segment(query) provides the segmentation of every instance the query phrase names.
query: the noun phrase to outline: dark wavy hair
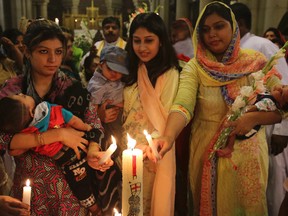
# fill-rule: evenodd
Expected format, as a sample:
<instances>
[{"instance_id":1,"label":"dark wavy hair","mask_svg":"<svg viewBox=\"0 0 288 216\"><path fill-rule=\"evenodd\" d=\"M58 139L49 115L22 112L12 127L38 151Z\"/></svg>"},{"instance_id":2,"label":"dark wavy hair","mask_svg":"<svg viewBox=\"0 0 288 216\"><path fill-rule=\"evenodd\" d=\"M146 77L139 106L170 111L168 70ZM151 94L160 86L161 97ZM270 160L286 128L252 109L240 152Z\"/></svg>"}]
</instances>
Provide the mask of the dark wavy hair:
<instances>
[{"instance_id":1,"label":"dark wavy hair","mask_svg":"<svg viewBox=\"0 0 288 216\"><path fill-rule=\"evenodd\" d=\"M32 52L37 45L43 41L56 38L60 40L63 45L64 50L66 50L66 39L60 27L54 22L49 20L44 19L40 19L38 20L34 20L28 27L23 39L23 41L29 51Z\"/></svg>"},{"instance_id":2,"label":"dark wavy hair","mask_svg":"<svg viewBox=\"0 0 288 216\"><path fill-rule=\"evenodd\" d=\"M111 17L107 17L103 19L102 24L102 29L106 24L115 23L118 27L119 29L120 27L120 21L117 17L109 16Z\"/></svg>"},{"instance_id":3,"label":"dark wavy hair","mask_svg":"<svg viewBox=\"0 0 288 216\"><path fill-rule=\"evenodd\" d=\"M17 37L22 35L23 37L23 33L19 30L16 28L11 28L7 29L3 32L2 37L6 37L11 40L15 45L16 43Z\"/></svg>"},{"instance_id":4,"label":"dark wavy hair","mask_svg":"<svg viewBox=\"0 0 288 216\"><path fill-rule=\"evenodd\" d=\"M0 100L0 131L2 131L8 133L17 133L27 127L29 123L32 119L32 117L30 117L29 111L25 106L24 104L17 100L13 99L9 97L5 97Z\"/></svg>"},{"instance_id":5,"label":"dark wavy hair","mask_svg":"<svg viewBox=\"0 0 288 216\"><path fill-rule=\"evenodd\" d=\"M155 13L139 13L133 20L130 27L128 40L127 42L126 49L128 53L128 63L129 75L122 79L127 85L131 85L137 81L137 77L138 65L140 61L138 57L135 53L133 47L133 35L138 28L144 28L153 33L157 35L161 44L159 51L155 58L145 64L147 68L149 78L153 86L155 86L158 77L164 73L169 69L173 67L179 68L177 57L174 49L170 40L169 34L161 17Z\"/></svg>"},{"instance_id":6,"label":"dark wavy hair","mask_svg":"<svg viewBox=\"0 0 288 216\"><path fill-rule=\"evenodd\" d=\"M252 15L250 10L248 6L242 3L238 2L236 3L235 3L230 6L235 16L235 18L237 21L237 22L242 19L244 22L246 26L249 30L251 30L252 20Z\"/></svg>"},{"instance_id":7,"label":"dark wavy hair","mask_svg":"<svg viewBox=\"0 0 288 216\"><path fill-rule=\"evenodd\" d=\"M59 26L54 22L46 19L38 19L31 22L27 29L23 39L23 43L24 43L28 52L32 53L37 46L42 42L46 40L57 39L62 43L63 49L64 50L63 57L65 56L67 48L67 41L65 36L63 32ZM31 69L31 65L29 60L24 56L24 75L27 77L30 72ZM27 89L27 82L26 84L27 78L23 79L23 89Z\"/></svg>"}]
</instances>

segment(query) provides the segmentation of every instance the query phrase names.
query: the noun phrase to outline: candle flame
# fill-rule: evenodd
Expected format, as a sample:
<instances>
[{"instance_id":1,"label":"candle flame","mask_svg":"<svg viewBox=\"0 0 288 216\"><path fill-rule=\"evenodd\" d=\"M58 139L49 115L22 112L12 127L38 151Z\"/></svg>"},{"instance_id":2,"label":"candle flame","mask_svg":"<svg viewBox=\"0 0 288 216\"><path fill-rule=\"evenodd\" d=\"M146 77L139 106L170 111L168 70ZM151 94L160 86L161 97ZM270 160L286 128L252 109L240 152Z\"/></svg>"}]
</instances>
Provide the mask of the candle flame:
<instances>
[{"instance_id":1,"label":"candle flame","mask_svg":"<svg viewBox=\"0 0 288 216\"><path fill-rule=\"evenodd\" d=\"M116 144L116 139L112 136L111 135L112 143L112 144Z\"/></svg>"},{"instance_id":2,"label":"candle flame","mask_svg":"<svg viewBox=\"0 0 288 216\"><path fill-rule=\"evenodd\" d=\"M136 140L131 138L129 134L127 132L127 137L128 141L127 145L128 149L133 149L134 148L136 144Z\"/></svg>"},{"instance_id":3,"label":"candle flame","mask_svg":"<svg viewBox=\"0 0 288 216\"><path fill-rule=\"evenodd\" d=\"M26 186L30 186L30 180L28 178L26 181Z\"/></svg>"},{"instance_id":4,"label":"candle flame","mask_svg":"<svg viewBox=\"0 0 288 216\"><path fill-rule=\"evenodd\" d=\"M144 130L143 132L146 137L148 134L147 130Z\"/></svg>"}]
</instances>

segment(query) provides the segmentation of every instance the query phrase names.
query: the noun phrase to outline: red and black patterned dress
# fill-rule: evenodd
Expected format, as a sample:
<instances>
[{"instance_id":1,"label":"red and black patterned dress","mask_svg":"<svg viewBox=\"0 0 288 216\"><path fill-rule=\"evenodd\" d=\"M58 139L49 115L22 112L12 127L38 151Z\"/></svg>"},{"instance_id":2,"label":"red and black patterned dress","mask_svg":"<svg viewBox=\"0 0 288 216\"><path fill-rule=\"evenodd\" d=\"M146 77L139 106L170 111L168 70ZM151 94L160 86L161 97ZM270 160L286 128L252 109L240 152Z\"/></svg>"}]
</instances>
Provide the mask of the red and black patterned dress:
<instances>
[{"instance_id":1,"label":"red and black patterned dress","mask_svg":"<svg viewBox=\"0 0 288 216\"><path fill-rule=\"evenodd\" d=\"M12 190L12 195L21 200L22 198L22 189L25 181L29 178L32 183L31 215L43 215L56 216L60 215L75 216L87 215L87 210L80 206L79 202L75 196L72 193L62 172L52 159L46 156L40 155L30 150L19 156L15 157L16 167L14 180L14 184ZM36 91L34 89L30 77L18 76L7 81L0 90L0 99L7 96L19 93L23 93L32 96L35 100L37 104L45 100L51 103L55 103L61 105L82 119L83 119L93 127L102 128L99 118L89 107L89 98L90 96L87 90L83 88L80 82L68 77L59 71L55 74L52 86L50 90L44 98L40 98ZM1 133L0 136L0 149L8 149L9 144L13 135Z\"/></svg>"}]
</instances>

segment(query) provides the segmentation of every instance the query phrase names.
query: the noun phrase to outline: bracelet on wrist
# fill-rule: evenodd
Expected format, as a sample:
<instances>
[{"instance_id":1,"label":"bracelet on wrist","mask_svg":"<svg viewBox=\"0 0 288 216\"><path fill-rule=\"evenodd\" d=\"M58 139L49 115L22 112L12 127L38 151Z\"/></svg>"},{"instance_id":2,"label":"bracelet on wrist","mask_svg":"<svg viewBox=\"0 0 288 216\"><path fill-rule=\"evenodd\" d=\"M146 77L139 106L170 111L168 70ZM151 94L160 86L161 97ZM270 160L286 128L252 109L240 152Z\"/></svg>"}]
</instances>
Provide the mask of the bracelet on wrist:
<instances>
[{"instance_id":1,"label":"bracelet on wrist","mask_svg":"<svg viewBox=\"0 0 288 216\"><path fill-rule=\"evenodd\" d=\"M37 138L38 144L42 146L43 145L45 145L43 134L44 133L39 133L38 135L37 133Z\"/></svg>"}]
</instances>

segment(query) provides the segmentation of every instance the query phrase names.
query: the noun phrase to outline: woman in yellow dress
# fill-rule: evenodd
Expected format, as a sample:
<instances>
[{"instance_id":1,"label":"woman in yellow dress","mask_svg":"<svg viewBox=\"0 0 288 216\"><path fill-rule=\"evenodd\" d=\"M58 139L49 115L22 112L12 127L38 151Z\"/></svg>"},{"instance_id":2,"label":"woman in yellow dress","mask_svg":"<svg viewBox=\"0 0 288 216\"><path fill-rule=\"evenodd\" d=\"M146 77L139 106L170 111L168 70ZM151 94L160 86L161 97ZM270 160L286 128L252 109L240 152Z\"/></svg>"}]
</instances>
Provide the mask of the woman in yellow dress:
<instances>
[{"instance_id":1,"label":"woman in yellow dress","mask_svg":"<svg viewBox=\"0 0 288 216\"><path fill-rule=\"evenodd\" d=\"M257 134L246 140L236 140L231 158L221 158L213 157L211 161L207 158L207 151L213 144L217 132L242 86L251 85L249 75L262 69L267 60L260 52L240 49L240 38L239 29L233 14L229 7L220 2L212 2L206 6L199 17L195 27L193 38L195 57L187 63L180 74L179 88L170 112L163 137L159 138L156 142L161 148L160 154L163 156L173 146L173 142L184 126L192 119L192 123L190 149L189 176L193 199L194 215L254 215L267 215L267 210L265 193L266 189L268 169L268 152L264 128L260 129ZM277 112L255 112L242 115L235 123L234 133L239 135L247 134L256 124L271 124L281 121L281 115ZM278 73L274 69L271 76L265 85L270 88L281 81L274 75ZM206 172L208 163L210 172Z\"/></svg>"},{"instance_id":2,"label":"woman in yellow dress","mask_svg":"<svg viewBox=\"0 0 288 216\"><path fill-rule=\"evenodd\" d=\"M155 163L145 158L146 154L149 158L151 151L142 130L147 130L153 137L157 137L163 134L169 110L176 95L178 87L179 74L177 57L171 43L164 23L160 16L155 13L140 13L134 19L130 27L129 38L127 45L129 64L129 74L126 78L126 86L124 90L123 126L125 139L127 133L137 141L136 148L142 149L144 154L143 181L143 216L157 215L174 216L175 181L176 167L174 148L160 163ZM121 148L127 149L127 143L125 140Z\"/></svg>"}]
</instances>

